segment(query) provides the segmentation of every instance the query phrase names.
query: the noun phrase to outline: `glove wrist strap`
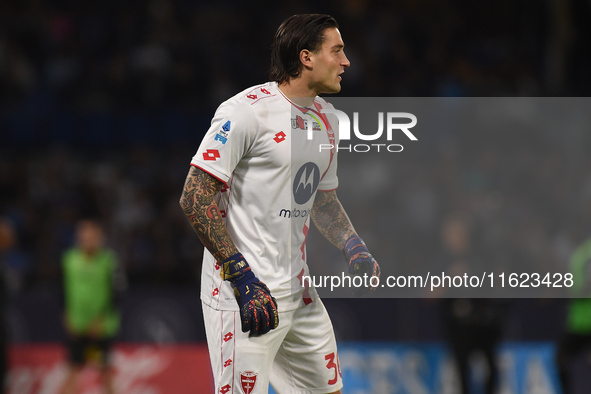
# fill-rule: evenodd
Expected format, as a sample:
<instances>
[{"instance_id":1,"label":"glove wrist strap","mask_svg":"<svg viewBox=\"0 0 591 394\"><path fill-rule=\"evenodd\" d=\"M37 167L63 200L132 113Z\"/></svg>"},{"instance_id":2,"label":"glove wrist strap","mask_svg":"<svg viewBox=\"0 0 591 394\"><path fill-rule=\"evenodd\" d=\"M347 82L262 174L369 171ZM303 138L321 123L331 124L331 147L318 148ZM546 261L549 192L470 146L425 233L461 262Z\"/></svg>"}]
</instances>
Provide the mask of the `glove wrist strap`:
<instances>
[{"instance_id":1,"label":"glove wrist strap","mask_svg":"<svg viewBox=\"0 0 591 394\"><path fill-rule=\"evenodd\" d=\"M251 280L256 277L252 271L250 266L241 253L236 253L235 255L231 256L222 262L221 266L220 275L222 279L231 282L234 287L238 286L246 281Z\"/></svg>"},{"instance_id":2,"label":"glove wrist strap","mask_svg":"<svg viewBox=\"0 0 591 394\"><path fill-rule=\"evenodd\" d=\"M349 262L352 256L361 252L369 253L369 252L363 240L357 235L353 235L348 238L345 244L343 251L346 260Z\"/></svg>"}]
</instances>

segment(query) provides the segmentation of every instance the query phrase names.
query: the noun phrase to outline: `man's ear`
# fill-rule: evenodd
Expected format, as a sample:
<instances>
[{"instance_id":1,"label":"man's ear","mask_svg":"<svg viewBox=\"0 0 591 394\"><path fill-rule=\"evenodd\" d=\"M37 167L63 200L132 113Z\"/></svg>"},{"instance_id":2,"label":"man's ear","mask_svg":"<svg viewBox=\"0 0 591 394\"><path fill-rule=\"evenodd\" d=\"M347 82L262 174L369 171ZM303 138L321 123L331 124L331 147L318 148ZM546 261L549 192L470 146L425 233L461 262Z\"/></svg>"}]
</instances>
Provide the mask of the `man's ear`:
<instances>
[{"instance_id":1,"label":"man's ear","mask_svg":"<svg viewBox=\"0 0 591 394\"><path fill-rule=\"evenodd\" d=\"M312 68L314 55L312 52L306 49L303 49L300 53L300 57L299 55L300 60L304 67L308 68Z\"/></svg>"}]
</instances>

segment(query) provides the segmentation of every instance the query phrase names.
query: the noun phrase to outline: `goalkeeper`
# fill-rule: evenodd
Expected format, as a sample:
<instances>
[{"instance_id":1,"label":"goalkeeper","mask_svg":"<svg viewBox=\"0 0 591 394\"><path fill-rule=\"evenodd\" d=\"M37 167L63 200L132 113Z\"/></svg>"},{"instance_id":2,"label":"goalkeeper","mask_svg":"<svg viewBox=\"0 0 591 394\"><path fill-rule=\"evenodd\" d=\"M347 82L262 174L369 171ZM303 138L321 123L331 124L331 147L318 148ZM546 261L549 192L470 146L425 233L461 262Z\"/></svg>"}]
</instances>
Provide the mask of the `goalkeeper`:
<instances>
[{"instance_id":1,"label":"goalkeeper","mask_svg":"<svg viewBox=\"0 0 591 394\"><path fill-rule=\"evenodd\" d=\"M271 50L271 82L248 88L220 105L200 146L192 160L180 203L192 226L206 248L203 259L201 297L216 393L242 392L246 394L267 393L269 382L278 393L340 393L342 382L333 327L325 308L314 289L301 283L302 276L309 275L305 243L311 218L321 233L344 253L351 274L379 276L380 270L361 238L357 235L337 197L337 151L318 150L321 143L337 146L336 119L325 115L321 109L333 107L317 94L339 92L343 72L349 65L336 21L328 15L307 14L290 17L278 29ZM299 126L298 118L315 123L321 131L313 133L312 140Z\"/></svg>"}]
</instances>

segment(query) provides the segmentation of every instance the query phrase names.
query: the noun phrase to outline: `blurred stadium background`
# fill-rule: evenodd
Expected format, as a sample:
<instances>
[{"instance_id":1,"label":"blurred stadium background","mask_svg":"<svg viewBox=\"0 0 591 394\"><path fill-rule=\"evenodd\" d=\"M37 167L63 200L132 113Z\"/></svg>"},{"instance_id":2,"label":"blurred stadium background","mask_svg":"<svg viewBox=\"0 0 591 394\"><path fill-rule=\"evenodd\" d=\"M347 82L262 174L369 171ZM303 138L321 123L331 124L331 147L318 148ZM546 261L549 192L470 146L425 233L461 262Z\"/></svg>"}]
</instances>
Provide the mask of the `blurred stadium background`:
<instances>
[{"instance_id":1,"label":"blurred stadium background","mask_svg":"<svg viewBox=\"0 0 591 394\"><path fill-rule=\"evenodd\" d=\"M202 393L209 382L198 283L202 248L177 204L190 161L218 104L242 89L267 80L270 41L279 23L292 13L327 12L338 19L352 65L343 83L343 96L500 96L588 96L591 91L591 3L586 0L383 1L355 0L267 2L159 0L116 2L24 0L0 2L0 215L14 223L16 243L1 255L7 285L6 314L13 366L12 393L52 392L49 375L58 376L63 334L59 297L60 255L73 243L75 221L89 212L98 213L107 225L110 246L118 253L130 280L124 303L120 358L137 366L163 348L178 378L141 377L151 366L145 365L125 393ZM386 229L399 247L395 256L377 256L382 265L428 258L424 240L437 246L444 218L458 209L479 219L470 230L476 235L495 229L502 235L482 253L496 253L498 258L549 261L555 266L566 266L573 249L591 234L591 159L585 148L591 146L591 134L584 132L555 137L554 141L518 147L511 155L494 154L503 141L490 137L484 161L470 154L473 140L441 140L408 163L395 181L401 185L400 197L388 209L398 222ZM325 300L343 348L341 364L350 385L348 393L453 392L454 383L430 376L422 383L399 383L404 370L424 377L426 369L445 370L445 338L441 301L415 299ZM552 362L553 346L564 330L565 302L553 299L509 300L502 326L504 360L513 360L505 372L518 374L522 386L505 386L503 393L554 393L556 376ZM500 193L511 220L490 214L490 202ZM494 176L501 168L515 168L515 178L498 183ZM385 221L365 219L357 227L385 225ZM188 379L192 385L170 388L174 379ZM528 187L512 194L512 186L527 179ZM541 354L533 367L524 360L529 354ZM524 381L533 368L539 375L533 384ZM579 371L577 381L585 392L585 371ZM371 218L380 212L355 212L355 216ZM7 234L0 241L11 244ZM386 356L378 351L391 348Z\"/></svg>"}]
</instances>

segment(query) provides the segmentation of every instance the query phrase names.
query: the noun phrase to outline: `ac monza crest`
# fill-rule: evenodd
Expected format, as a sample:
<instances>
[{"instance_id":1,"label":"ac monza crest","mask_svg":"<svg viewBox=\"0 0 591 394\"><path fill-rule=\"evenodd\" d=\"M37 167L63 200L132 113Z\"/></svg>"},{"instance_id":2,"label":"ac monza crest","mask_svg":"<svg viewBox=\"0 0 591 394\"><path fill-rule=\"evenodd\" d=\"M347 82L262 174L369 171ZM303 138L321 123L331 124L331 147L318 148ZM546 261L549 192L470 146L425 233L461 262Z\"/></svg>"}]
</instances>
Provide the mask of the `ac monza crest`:
<instances>
[{"instance_id":1,"label":"ac monza crest","mask_svg":"<svg viewBox=\"0 0 591 394\"><path fill-rule=\"evenodd\" d=\"M257 378L257 373L251 371L240 372L240 380L242 389L244 393L244 394L248 394L252 393L256 384Z\"/></svg>"}]
</instances>

